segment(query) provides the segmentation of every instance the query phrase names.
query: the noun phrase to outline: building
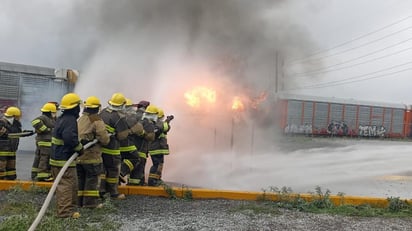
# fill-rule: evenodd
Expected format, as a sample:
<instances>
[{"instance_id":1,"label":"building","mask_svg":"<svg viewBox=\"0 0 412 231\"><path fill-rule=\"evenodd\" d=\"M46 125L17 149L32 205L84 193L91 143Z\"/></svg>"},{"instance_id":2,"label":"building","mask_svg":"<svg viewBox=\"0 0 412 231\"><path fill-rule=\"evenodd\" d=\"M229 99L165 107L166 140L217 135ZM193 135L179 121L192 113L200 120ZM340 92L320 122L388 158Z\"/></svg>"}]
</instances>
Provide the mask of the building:
<instances>
[{"instance_id":1,"label":"building","mask_svg":"<svg viewBox=\"0 0 412 231\"><path fill-rule=\"evenodd\" d=\"M26 129L32 129L30 121L40 114L40 109L44 103L52 101L53 102L59 102L63 95L74 90L75 83L79 75L77 71L70 69L57 69L45 67L0 62L0 116L8 106L18 106L23 112L22 118L23 128Z\"/></svg>"}]
</instances>

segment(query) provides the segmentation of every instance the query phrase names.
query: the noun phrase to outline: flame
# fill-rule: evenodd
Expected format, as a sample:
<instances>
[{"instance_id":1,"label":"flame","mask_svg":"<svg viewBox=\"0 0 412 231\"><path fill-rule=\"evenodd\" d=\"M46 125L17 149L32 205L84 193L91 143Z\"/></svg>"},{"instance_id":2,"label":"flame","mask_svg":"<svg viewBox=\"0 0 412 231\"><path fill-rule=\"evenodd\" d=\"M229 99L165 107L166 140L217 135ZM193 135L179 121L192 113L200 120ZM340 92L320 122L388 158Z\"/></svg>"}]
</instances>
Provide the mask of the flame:
<instances>
[{"instance_id":1,"label":"flame","mask_svg":"<svg viewBox=\"0 0 412 231\"><path fill-rule=\"evenodd\" d=\"M267 96L267 92L265 91L261 93L260 94L260 95L256 97L251 99L251 107L255 109L257 109L259 105L260 104L264 101L266 100Z\"/></svg>"},{"instance_id":2,"label":"flame","mask_svg":"<svg viewBox=\"0 0 412 231\"><path fill-rule=\"evenodd\" d=\"M234 97L232 105L232 109L236 111L242 111L244 110L244 106L243 102L242 102L240 97L236 96L237 97Z\"/></svg>"},{"instance_id":3,"label":"flame","mask_svg":"<svg viewBox=\"0 0 412 231\"><path fill-rule=\"evenodd\" d=\"M189 91L184 94L185 97L188 105L192 107L200 107L203 102L212 103L212 104L216 102L216 91L207 87L199 86L200 87L196 87Z\"/></svg>"}]
</instances>

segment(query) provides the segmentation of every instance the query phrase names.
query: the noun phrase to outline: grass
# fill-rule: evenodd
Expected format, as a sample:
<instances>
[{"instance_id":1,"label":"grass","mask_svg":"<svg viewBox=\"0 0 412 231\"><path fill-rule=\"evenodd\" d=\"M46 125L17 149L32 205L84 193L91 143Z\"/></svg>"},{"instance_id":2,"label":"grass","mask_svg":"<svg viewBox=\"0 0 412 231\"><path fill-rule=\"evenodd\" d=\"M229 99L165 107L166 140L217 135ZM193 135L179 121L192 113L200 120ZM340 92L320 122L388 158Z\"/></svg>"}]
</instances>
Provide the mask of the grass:
<instances>
[{"instance_id":1,"label":"grass","mask_svg":"<svg viewBox=\"0 0 412 231\"><path fill-rule=\"evenodd\" d=\"M412 205L408 201L393 197L387 198L388 202L387 208L377 208L367 204L361 205L334 205L330 199L330 190L323 191L320 187L315 187L315 192L311 193L313 197L311 201L305 200L293 192L291 188L283 187L279 189L275 187L271 187L265 190L262 197L257 198L257 201L250 201L230 209L231 212L239 212L251 217L264 215L277 216L282 214L281 209L285 209L304 212L329 214L360 217L376 217L409 218L412 216ZM0 231L13 231L28 230L38 214L48 191L34 186L28 191L23 190L19 185L7 191L0 191ZM118 230L122 224L115 220L119 205L116 201L108 199L104 203L104 209L80 209L81 216L78 220L70 219L61 219L56 217L55 201L52 201L36 230L64 230L103 231ZM182 200L189 202L193 200L192 192L189 188L182 186L183 191ZM171 186L163 185L164 189L167 193L169 198L174 200L178 198ZM276 201L271 200L265 193L275 193L279 195ZM344 194L340 192L339 196L341 196L343 201Z\"/></svg>"},{"instance_id":2,"label":"grass","mask_svg":"<svg viewBox=\"0 0 412 231\"><path fill-rule=\"evenodd\" d=\"M37 216L44 201L44 199L47 193L44 189L34 187L27 191L24 191L21 187L17 186L7 191L0 192L1 197L0 202L0 231L24 231L28 230ZM116 212L116 207L111 200L106 200L104 203L104 209L79 209L82 217L78 219L60 219L55 216L56 210L54 201L52 200L48 209L36 229L37 230L51 231L58 230L67 230L74 231L78 230L87 231L104 231L117 230L121 224L111 218L113 213Z\"/></svg>"},{"instance_id":3,"label":"grass","mask_svg":"<svg viewBox=\"0 0 412 231\"><path fill-rule=\"evenodd\" d=\"M399 218L404 217L412 217L412 205L405 200L402 200L398 197L391 197L387 198L388 202L388 206L384 208L373 207L367 204L359 205L334 205L330 199L330 190L323 191L319 186L316 188L311 201L304 200L292 192L291 188L284 187L280 189L271 186L268 190L262 190L265 192L276 193L280 196L277 201L272 201L264 197L265 193L262 197L258 198L258 202L263 202L265 207L268 203L277 208L282 208L300 211L303 212L318 213L364 217L395 217ZM344 194L339 192L338 196L341 196L343 202ZM261 209L256 208L257 213L261 212ZM238 208L241 210L244 208Z\"/></svg>"}]
</instances>

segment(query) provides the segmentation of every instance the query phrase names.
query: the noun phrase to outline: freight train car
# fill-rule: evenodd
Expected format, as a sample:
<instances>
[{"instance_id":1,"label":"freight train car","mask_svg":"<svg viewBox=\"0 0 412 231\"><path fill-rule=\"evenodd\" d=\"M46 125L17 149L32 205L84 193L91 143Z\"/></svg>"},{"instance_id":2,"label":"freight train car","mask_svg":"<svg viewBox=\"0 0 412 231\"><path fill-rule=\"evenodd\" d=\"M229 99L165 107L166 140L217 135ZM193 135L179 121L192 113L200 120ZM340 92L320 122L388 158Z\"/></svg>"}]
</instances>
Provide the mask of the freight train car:
<instances>
[{"instance_id":1,"label":"freight train car","mask_svg":"<svg viewBox=\"0 0 412 231\"><path fill-rule=\"evenodd\" d=\"M280 125L285 134L300 134L326 136L375 137L398 138L404 138L411 137L411 128L412 118L409 106L403 104L383 103L378 103L346 99L328 98L308 96L290 95L278 95L278 104L281 110L280 121Z\"/></svg>"}]
</instances>

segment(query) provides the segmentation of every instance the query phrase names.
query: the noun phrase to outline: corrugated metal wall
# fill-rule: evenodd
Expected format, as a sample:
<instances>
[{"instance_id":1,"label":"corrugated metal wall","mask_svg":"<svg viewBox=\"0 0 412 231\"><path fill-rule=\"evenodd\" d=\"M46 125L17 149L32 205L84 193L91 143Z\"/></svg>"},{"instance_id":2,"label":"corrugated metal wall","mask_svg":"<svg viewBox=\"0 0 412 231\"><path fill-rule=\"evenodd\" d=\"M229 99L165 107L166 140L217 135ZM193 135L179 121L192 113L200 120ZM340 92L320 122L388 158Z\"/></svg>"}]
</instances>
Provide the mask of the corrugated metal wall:
<instances>
[{"instance_id":1,"label":"corrugated metal wall","mask_svg":"<svg viewBox=\"0 0 412 231\"><path fill-rule=\"evenodd\" d=\"M313 132L318 133L328 133L333 128L343 131L345 135L367 134L369 136L380 136L380 134L403 134L404 120L404 116L405 110L396 108L362 105L350 105L338 103L317 102L297 100L287 100L287 120L288 132L297 133L303 133L309 125L313 128Z\"/></svg>"},{"instance_id":2,"label":"corrugated metal wall","mask_svg":"<svg viewBox=\"0 0 412 231\"><path fill-rule=\"evenodd\" d=\"M41 112L39 110L44 103L51 101L55 101L59 102L62 96L68 92L73 91L74 85L64 80L55 78L54 69L25 65L2 63L0 61L0 99L3 104L12 102L16 106L20 107L23 113L22 122L29 122ZM0 108L5 107L11 105L0 105Z\"/></svg>"}]
</instances>

